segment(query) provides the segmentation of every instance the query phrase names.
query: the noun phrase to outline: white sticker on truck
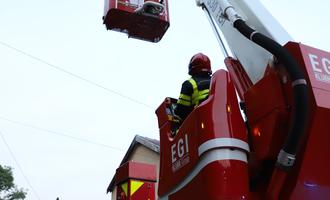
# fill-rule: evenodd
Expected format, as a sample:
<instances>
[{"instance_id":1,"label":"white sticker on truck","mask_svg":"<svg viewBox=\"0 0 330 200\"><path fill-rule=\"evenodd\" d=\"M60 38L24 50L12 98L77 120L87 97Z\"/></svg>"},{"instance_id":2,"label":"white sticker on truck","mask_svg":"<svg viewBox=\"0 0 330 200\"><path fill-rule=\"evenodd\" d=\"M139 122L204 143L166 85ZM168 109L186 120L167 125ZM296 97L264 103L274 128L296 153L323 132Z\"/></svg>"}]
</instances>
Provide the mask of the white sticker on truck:
<instances>
[{"instance_id":1,"label":"white sticker on truck","mask_svg":"<svg viewBox=\"0 0 330 200\"><path fill-rule=\"evenodd\" d=\"M322 57L312 54L308 54L313 71L315 76L316 80L330 84L330 58Z\"/></svg>"}]
</instances>

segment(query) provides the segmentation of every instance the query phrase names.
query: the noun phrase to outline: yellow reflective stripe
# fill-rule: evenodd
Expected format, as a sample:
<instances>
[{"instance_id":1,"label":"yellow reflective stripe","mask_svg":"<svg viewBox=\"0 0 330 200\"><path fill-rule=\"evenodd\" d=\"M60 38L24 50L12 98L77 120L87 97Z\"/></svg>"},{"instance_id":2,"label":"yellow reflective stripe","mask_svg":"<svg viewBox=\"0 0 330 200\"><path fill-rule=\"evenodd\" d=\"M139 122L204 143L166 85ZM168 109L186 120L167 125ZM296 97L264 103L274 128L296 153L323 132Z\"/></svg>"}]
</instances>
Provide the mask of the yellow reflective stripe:
<instances>
[{"instance_id":1,"label":"yellow reflective stripe","mask_svg":"<svg viewBox=\"0 0 330 200\"><path fill-rule=\"evenodd\" d=\"M209 94L203 94L205 95L198 96L198 100L202 100L206 98L208 95Z\"/></svg>"},{"instance_id":2,"label":"yellow reflective stripe","mask_svg":"<svg viewBox=\"0 0 330 200\"><path fill-rule=\"evenodd\" d=\"M206 90L199 91L199 95L209 94L209 89L204 89Z\"/></svg>"},{"instance_id":3,"label":"yellow reflective stripe","mask_svg":"<svg viewBox=\"0 0 330 200\"><path fill-rule=\"evenodd\" d=\"M186 106L191 106L191 102L190 101L182 100L184 99L179 99L177 102L177 104L180 104Z\"/></svg>"},{"instance_id":4,"label":"yellow reflective stripe","mask_svg":"<svg viewBox=\"0 0 330 200\"><path fill-rule=\"evenodd\" d=\"M207 89L205 90L200 91L198 97L197 96L198 101L205 99L206 99L209 94L209 90Z\"/></svg>"},{"instance_id":5,"label":"yellow reflective stripe","mask_svg":"<svg viewBox=\"0 0 330 200\"><path fill-rule=\"evenodd\" d=\"M198 87L196 81L192 78L190 78L189 81L191 84L193 88L192 101L193 104L197 103L193 101L195 100L194 99L198 96Z\"/></svg>"},{"instance_id":6,"label":"yellow reflective stripe","mask_svg":"<svg viewBox=\"0 0 330 200\"><path fill-rule=\"evenodd\" d=\"M124 192L126 196L128 196L128 192L127 194L128 190L128 183L127 182L120 185L121 188Z\"/></svg>"},{"instance_id":7,"label":"yellow reflective stripe","mask_svg":"<svg viewBox=\"0 0 330 200\"><path fill-rule=\"evenodd\" d=\"M179 98L187 101L191 101L191 97L189 96L184 94L180 94Z\"/></svg>"},{"instance_id":8,"label":"yellow reflective stripe","mask_svg":"<svg viewBox=\"0 0 330 200\"><path fill-rule=\"evenodd\" d=\"M189 81L192 85L194 90L195 90L195 87L197 90L197 85L196 81L192 78L190 78Z\"/></svg>"},{"instance_id":9,"label":"yellow reflective stripe","mask_svg":"<svg viewBox=\"0 0 330 200\"><path fill-rule=\"evenodd\" d=\"M131 183L130 192L130 196L132 196L144 183L145 182L132 180Z\"/></svg>"},{"instance_id":10,"label":"yellow reflective stripe","mask_svg":"<svg viewBox=\"0 0 330 200\"><path fill-rule=\"evenodd\" d=\"M189 81L191 84L193 88L193 92L191 100L193 106L194 105L195 107L199 105L200 100L201 100L205 99L208 95L209 93L209 89L201 90L203 91L198 91L198 86L196 81L192 78L190 78Z\"/></svg>"}]
</instances>

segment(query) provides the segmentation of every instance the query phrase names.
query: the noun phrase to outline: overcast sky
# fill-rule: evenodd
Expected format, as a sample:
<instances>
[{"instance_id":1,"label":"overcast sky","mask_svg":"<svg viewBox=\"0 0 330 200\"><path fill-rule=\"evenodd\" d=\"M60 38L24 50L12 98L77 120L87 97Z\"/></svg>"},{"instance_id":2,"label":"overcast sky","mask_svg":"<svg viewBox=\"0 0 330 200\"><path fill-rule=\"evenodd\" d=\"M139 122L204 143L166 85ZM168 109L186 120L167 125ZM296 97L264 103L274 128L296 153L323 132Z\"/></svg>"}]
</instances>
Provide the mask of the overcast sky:
<instances>
[{"instance_id":1,"label":"overcast sky","mask_svg":"<svg viewBox=\"0 0 330 200\"><path fill-rule=\"evenodd\" d=\"M192 55L201 51L209 56L214 70L224 67L221 51L207 19L201 9L195 6L195 0L170 0L170 13L171 25L161 42L154 44L127 38L125 34L107 31L102 23L104 1L80 0L0 0L0 165L13 166L16 185L28 189L28 200L55 200L57 196L62 200L89 200L94 199L103 200L112 198L105 191L128 147L136 134L152 138L158 139L157 119L154 111L166 96L178 97L181 84L187 77L187 64ZM261 0L264 4L295 40L330 52L329 2L322 0L309 1L305 0Z\"/></svg>"}]
</instances>

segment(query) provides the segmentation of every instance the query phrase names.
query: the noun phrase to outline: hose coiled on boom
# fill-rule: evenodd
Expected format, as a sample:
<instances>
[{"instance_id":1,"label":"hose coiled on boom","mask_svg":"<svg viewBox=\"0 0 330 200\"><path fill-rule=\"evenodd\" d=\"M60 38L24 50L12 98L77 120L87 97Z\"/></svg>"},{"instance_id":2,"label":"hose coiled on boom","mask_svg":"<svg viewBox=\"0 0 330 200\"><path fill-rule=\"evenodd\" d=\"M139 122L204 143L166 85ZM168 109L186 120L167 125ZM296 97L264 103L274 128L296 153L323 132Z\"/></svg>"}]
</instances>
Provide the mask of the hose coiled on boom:
<instances>
[{"instance_id":1,"label":"hose coiled on boom","mask_svg":"<svg viewBox=\"0 0 330 200\"><path fill-rule=\"evenodd\" d=\"M278 156L277 165L279 167L287 170L291 168L294 164L295 156L298 152L301 141L305 131L308 118L308 87L306 79L304 74L299 66L297 62L289 52L279 44L275 41L264 35L256 31L247 25L243 19L237 19L233 24L234 26L239 32L252 41L265 49L274 55L278 60L282 62L288 73L292 82L294 98L292 125L290 128L289 133L284 144L281 151Z\"/></svg>"}]
</instances>

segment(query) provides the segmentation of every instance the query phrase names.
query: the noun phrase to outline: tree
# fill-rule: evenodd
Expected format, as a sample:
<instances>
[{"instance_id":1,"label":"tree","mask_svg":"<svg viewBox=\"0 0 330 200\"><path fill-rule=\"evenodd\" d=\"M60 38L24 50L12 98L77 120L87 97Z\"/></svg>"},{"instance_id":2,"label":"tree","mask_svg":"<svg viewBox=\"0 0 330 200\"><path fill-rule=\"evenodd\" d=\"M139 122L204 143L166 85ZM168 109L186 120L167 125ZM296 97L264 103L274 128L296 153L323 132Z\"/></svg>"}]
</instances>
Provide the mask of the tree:
<instances>
[{"instance_id":1,"label":"tree","mask_svg":"<svg viewBox=\"0 0 330 200\"><path fill-rule=\"evenodd\" d=\"M0 200L18 200L25 199L26 195L26 192L22 189L18 189L16 185L14 184L14 180L12 172L12 168L6 166L2 167L0 164Z\"/></svg>"}]
</instances>

